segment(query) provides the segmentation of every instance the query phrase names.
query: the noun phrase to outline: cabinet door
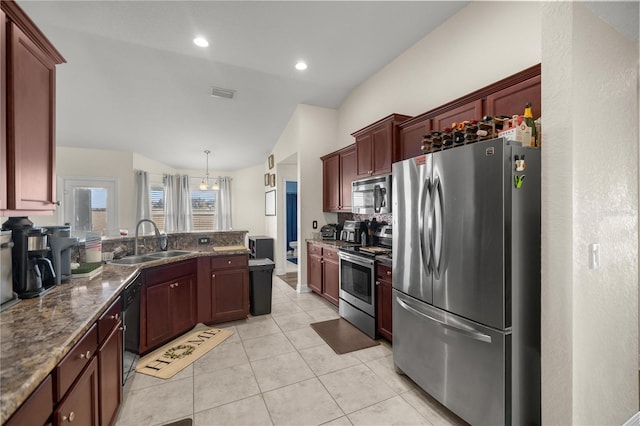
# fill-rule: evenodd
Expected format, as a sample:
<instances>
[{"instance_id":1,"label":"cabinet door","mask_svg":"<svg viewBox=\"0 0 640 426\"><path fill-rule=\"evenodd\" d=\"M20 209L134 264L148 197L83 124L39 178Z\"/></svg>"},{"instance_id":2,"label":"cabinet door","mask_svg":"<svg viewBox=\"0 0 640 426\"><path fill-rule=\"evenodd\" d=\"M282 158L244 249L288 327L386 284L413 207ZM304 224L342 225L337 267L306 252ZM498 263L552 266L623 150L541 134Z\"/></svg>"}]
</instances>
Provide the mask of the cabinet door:
<instances>
[{"instance_id":1,"label":"cabinet door","mask_svg":"<svg viewBox=\"0 0 640 426\"><path fill-rule=\"evenodd\" d=\"M402 128L400 132L399 155L398 161L400 161L414 157L422 154L421 148L423 137L431 132L431 124L429 119L424 119L426 120Z\"/></svg>"},{"instance_id":2,"label":"cabinet door","mask_svg":"<svg viewBox=\"0 0 640 426\"><path fill-rule=\"evenodd\" d=\"M308 274L307 279L309 288L318 294L322 294L323 291L322 286L322 257L320 256L309 254L307 258L307 270Z\"/></svg>"},{"instance_id":3,"label":"cabinet door","mask_svg":"<svg viewBox=\"0 0 640 426\"><path fill-rule=\"evenodd\" d=\"M10 39L7 97L8 109L7 129L8 181L7 208L11 210L25 210L54 211L56 197L55 190L55 128L55 63L14 24L9 23Z\"/></svg>"},{"instance_id":4,"label":"cabinet door","mask_svg":"<svg viewBox=\"0 0 640 426\"><path fill-rule=\"evenodd\" d=\"M352 205L351 194L351 185L353 181L357 179L357 174L356 170L357 166L356 150L355 145L350 148L341 152L340 155L340 194L339 192L340 208L341 211L351 212Z\"/></svg>"},{"instance_id":5,"label":"cabinet door","mask_svg":"<svg viewBox=\"0 0 640 426\"><path fill-rule=\"evenodd\" d=\"M72 387L54 413L54 425L59 426L71 424L86 425L99 425L98 388L98 380L97 357L93 357L91 361Z\"/></svg>"},{"instance_id":6,"label":"cabinet door","mask_svg":"<svg viewBox=\"0 0 640 426\"><path fill-rule=\"evenodd\" d=\"M197 287L196 291L197 317L197 323L211 323L214 319L211 302L211 259L208 257L199 257L197 260Z\"/></svg>"},{"instance_id":7,"label":"cabinet door","mask_svg":"<svg viewBox=\"0 0 640 426\"><path fill-rule=\"evenodd\" d=\"M373 172L373 138L371 133L367 133L356 137L356 148L357 166L356 171L358 177L363 177L370 176Z\"/></svg>"},{"instance_id":8,"label":"cabinet door","mask_svg":"<svg viewBox=\"0 0 640 426\"><path fill-rule=\"evenodd\" d=\"M393 136L392 131L393 127L393 123L389 122L372 131L372 146L373 156L372 165L373 163L372 175L391 173L392 155L392 146Z\"/></svg>"},{"instance_id":9,"label":"cabinet door","mask_svg":"<svg viewBox=\"0 0 640 426\"><path fill-rule=\"evenodd\" d=\"M192 328L195 323L196 318L195 299L195 280L193 276L188 276L175 281L170 286L170 298L171 308L172 334L176 335L188 329Z\"/></svg>"},{"instance_id":10,"label":"cabinet door","mask_svg":"<svg viewBox=\"0 0 640 426\"><path fill-rule=\"evenodd\" d=\"M540 117L541 113L541 77L537 76L516 84L487 96L486 102L487 114L492 116L499 115L506 115L510 116L516 114L521 115L524 111L525 105L528 101L532 103L532 110L534 118Z\"/></svg>"},{"instance_id":11,"label":"cabinet door","mask_svg":"<svg viewBox=\"0 0 640 426\"><path fill-rule=\"evenodd\" d=\"M376 318L378 334L390 341L392 341L392 286L390 281L377 280L376 285L377 311Z\"/></svg>"},{"instance_id":12,"label":"cabinet door","mask_svg":"<svg viewBox=\"0 0 640 426\"><path fill-rule=\"evenodd\" d=\"M159 345L171 338L173 330L170 312L171 312L171 286L174 282L167 282L147 287L145 292L146 298L146 339L141 350L143 352L151 348Z\"/></svg>"},{"instance_id":13,"label":"cabinet door","mask_svg":"<svg viewBox=\"0 0 640 426\"><path fill-rule=\"evenodd\" d=\"M447 127L450 127L453 122L459 122L469 120L482 120L482 100L477 100L437 115L432 118L432 126L433 130L442 130Z\"/></svg>"},{"instance_id":14,"label":"cabinet door","mask_svg":"<svg viewBox=\"0 0 640 426\"><path fill-rule=\"evenodd\" d=\"M98 350L99 403L100 425L108 426L115 423L119 408L122 401L122 343L123 337L121 327L121 322L118 322L110 334Z\"/></svg>"},{"instance_id":15,"label":"cabinet door","mask_svg":"<svg viewBox=\"0 0 640 426\"><path fill-rule=\"evenodd\" d=\"M334 155L323 160L323 212L330 212L340 210L340 159L339 155Z\"/></svg>"},{"instance_id":16,"label":"cabinet door","mask_svg":"<svg viewBox=\"0 0 640 426\"><path fill-rule=\"evenodd\" d=\"M212 294L212 304L215 315L215 322L222 322L247 318L249 310L248 270L245 268L241 269L233 269L217 271L213 271L211 276Z\"/></svg>"},{"instance_id":17,"label":"cabinet door","mask_svg":"<svg viewBox=\"0 0 640 426\"><path fill-rule=\"evenodd\" d=\"M53 381L50 374L19 408L5 424L7 426L42 425L48 421L53 411Z\"/></svg>"},{"instance_id":18,"label":"cabinet door","mask_svg":"<svg viewBox=\"0 0 640 426\"><path fill-rule=\"evenodd\" d=\"M7 23L5 13L0 10L0 101L0 210L7 210L7 204L7 131L6 122L7 100L6 82L7 68L7 34L6 29Z\"/></svg>"},{"instance_id":19,"label":"cabinet door","mask_svg":"<svg viewBox=\"0 0 640 426\"><path fill-rule=\"evenodd\" d=\"M337 306L339 299L339 263L323 258L323 264L322 262L323 269L324 291L323 295L326 299L332 303Z\"/></svg>"}]
</instances>

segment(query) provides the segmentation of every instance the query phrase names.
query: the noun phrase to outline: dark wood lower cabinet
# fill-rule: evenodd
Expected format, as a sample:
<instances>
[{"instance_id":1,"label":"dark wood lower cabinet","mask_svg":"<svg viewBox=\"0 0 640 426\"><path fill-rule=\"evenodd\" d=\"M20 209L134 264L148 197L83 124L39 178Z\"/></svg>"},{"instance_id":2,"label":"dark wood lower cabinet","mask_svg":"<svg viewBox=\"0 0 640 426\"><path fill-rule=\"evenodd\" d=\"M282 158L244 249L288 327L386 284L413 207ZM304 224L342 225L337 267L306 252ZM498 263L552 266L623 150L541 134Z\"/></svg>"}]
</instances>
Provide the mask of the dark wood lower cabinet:
<instances>
[{"instance_id":1,"label":"dark wood lower cabinet","mask_svg":"<svg viewBox=\"0 0 640 426\"><path fill-rule=\"evenodd\" d=\"M376 303L377 307L376 318L376 326L378 334L388 340L392 342L392 287L391 268L385 265L378 264L376 268Z\"/></svg>"},{"instance_id":2,"label":"dark wood lower cabinet","mask_svg":"<svg viewBox=\"0 0 640 426\"><path fill-rule=\"evenodd\" d=\"M325 248L323 250L322 267L323 265L323 294L322 292L323 297L335 305L338 305L339 301L339 263L336 249Z\"/></svg>"},{"instance_id":3,"label":"dark wood lower cabinet","mask_svg":"<svg viewBox=\"0 0 640 426\"><path fill-rule=\"evenodd\" d=\"M51 375L49 375L13 415L5 424L5 426L43 425L49 421L53 410L53 381Z\"/></svg>"},{"instance_id":4,"label":"dark wood lower cabinet","mask_svg":"<svg viewBox=\"0 0 640 426\"><path fill-rule=\"evenodd\" d=\"M212 302L215 322L223 322L246 318L249 312L249 295L248 268L242 269L233 269L229 270L213 271L211 276Z\"/></svg>"},{"instance_id":5,"label":"dark wood lower cabinet","mask_svg":"<svg viewBox=\"0 0 640 426\"><path fill-rule=\"evenodd\" d=\"M97 357L93 357L83 372L70 389L54 413L54 425L67 425L74 424L90 426L99 424L99 393L98 364Z\"/></svg>"},{"instance_id":6,"label":"dark wood lower cabinet","mask_svg":"<svg viewBox=\"0 0 640 426\"><path fill-rule=\"evenodd\" d=\"M308 255L307 262L307 280L309 288L313 291L318 294L322 294L323 290L322 285L322 257L315 255Z\"/></svg>"},{"instance_id":7,"label":"dark wood lower cabinet","mask_svg":"<svg viewBox=\"0 0 640 426\"><path fill-rule=\"evenodd\" d=\"M99 402L100 425L104 426L108 426L115 423L120 405L122 401L122 354L123 336L120 322L118 322L111 333L98 349L98 360L99 382L100 397Z\"/></svg>"}]
</instances>

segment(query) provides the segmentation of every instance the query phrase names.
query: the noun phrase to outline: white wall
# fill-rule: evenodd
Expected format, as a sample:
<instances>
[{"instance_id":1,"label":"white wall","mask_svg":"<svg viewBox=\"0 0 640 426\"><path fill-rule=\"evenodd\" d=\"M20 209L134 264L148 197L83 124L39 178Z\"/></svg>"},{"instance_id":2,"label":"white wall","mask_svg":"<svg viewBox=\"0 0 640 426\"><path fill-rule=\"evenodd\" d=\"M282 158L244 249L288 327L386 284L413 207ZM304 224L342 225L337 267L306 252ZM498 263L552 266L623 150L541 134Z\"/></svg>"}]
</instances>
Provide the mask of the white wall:
<instances>
[{"instance_id":1,"label":"white wall","mask_svg":"<svg viewBox=\"0 0 640 426\"><path fill-rule=\"evenodd\" d=\"M415 115L420 114L538 63L541 57L540 38L540 2L486 2L473 2L394 60L350 93L339 109L338 142L335 149L350 145L354 141L350 134L392 113Z\"/></svg>"},{"instance_id":2,"label":"white wall","mask_svg":"<svg viewBox=\"0 0 640 426\"><path fill-rule=\"evenodd\" d=\"M61 147L56 148L56 176L83 177L103 177L116 178L118 183L119 211L119 227L132 230L135 226L135 203L134 170L143 170L156 175L181 173L196 177L204 176L205 170L178 170L166 165L133 152ZM265 230L262 215L257 212L264 212L263 179L263 166L259 165L230 173L210 170L210 177L214 178L220 175L232 177L232 221L235 230L245 230L252 234L263 234ZM31 221L38 225L58 225L64 222L58 211L52 216L31 217Z\"/></svg>"},{"instance_id":3,"label":"white wall","mask_svg":"<svg viewBox=\"0 0 640 426\"><path fill-rule=\"evenodd\" d=\"M578 3L549 3L543 5L543 173L543 323L543 424L622 424L638 412L638 229L637 225L638 205L638 43L629 41ZM598 269L589 269L588 248L591 243L600 243L602 266Z\"/></svg>"}]
</instances>

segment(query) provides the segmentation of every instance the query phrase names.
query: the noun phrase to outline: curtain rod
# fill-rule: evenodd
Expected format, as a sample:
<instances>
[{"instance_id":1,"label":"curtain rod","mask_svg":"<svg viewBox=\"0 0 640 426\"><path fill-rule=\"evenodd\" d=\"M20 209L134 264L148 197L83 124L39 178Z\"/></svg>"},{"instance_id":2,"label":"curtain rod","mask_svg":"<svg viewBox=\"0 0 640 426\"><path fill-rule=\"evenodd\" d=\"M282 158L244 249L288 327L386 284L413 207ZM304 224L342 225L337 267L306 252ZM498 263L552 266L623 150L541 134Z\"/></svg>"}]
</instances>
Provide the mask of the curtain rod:
<instances>
[{"instance_id":1,"label":"curtain rod","mask_svg":"<svg viewBox=\"0 0 640 426\"><path fill-rule=\"evenodd\" d=\"M157 176L164 177L165 174L168 174L166 173L161 173L147 172L148 175L152 175ZM232 180L233 178L226 176L219 176L217 177L210 177L210 179L218 179L218 177L226 177ZM198 179L200 178L200 176L187 175L191 178ZM184 174L177 173L172 175L182 175ZM136 172L142 172L142 170L136 170Z\"/></svg>"}]
</instances>

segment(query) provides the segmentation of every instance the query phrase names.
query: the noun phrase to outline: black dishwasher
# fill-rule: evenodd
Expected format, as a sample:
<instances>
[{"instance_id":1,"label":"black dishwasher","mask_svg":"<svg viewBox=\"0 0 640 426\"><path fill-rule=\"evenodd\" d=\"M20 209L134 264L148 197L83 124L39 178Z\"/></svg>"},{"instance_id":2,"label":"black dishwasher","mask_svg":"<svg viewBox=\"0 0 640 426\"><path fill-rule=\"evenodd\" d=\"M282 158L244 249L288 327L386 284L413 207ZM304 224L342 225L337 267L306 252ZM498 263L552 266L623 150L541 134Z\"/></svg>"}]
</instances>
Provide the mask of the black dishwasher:
<instances>
[{"instance_id":1,"label":"black dishwasher","mask_svg":"<svg viewBox=\"0 0 640 426\"><path fill-rule=\"evenodd\" d=\"M123 352L123 387L130 376L135 372L135 368L139 355L140 312L140 293L142 285L142 278L139 273L130 284L123 290L121 301L122 304L124 337Z\"/></svg>"}]
</instances>

